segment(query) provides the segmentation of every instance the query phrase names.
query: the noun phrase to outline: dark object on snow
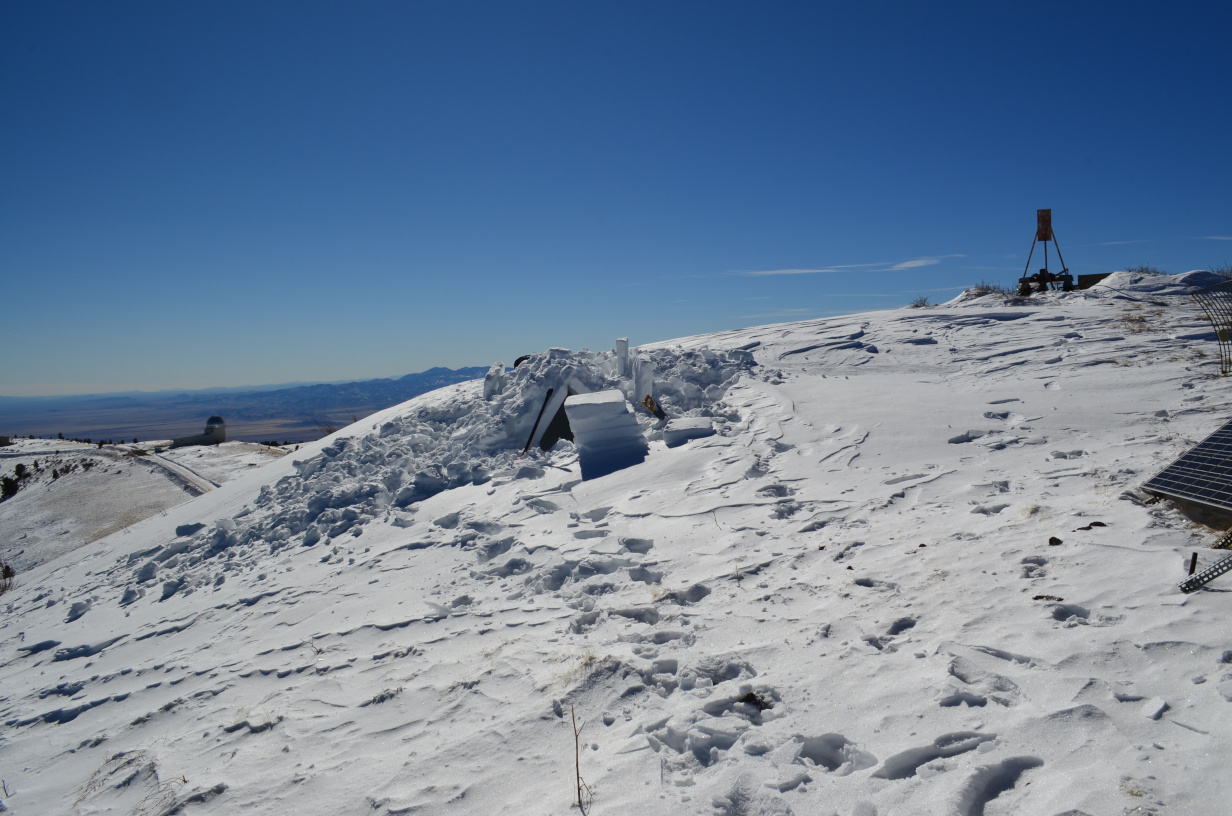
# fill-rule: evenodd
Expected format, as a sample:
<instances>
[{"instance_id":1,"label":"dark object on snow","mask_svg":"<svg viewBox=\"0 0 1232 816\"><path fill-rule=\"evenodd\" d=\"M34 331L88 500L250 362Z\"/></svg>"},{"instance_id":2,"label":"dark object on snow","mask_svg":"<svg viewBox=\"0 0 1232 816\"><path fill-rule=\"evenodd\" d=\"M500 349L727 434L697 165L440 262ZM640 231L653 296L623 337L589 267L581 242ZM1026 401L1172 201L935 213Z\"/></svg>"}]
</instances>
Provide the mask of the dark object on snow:
<instances>
[{"instance_id":1,"label":"dark object on snow","mask_svg":"<svg viewBox=\"0 0 1232 816\"><path fill-rule=\"evenodd\" d=\"M202 434L175 439L169 447L173 448L197 445L216 445L226 441L225 422L221 416L213 415L208 418Z\"/></svg>"},{"instance_id":2,"label":"dark object on snow","mask_svg":"<svg viewBox=\"0 0 1232 816\"><path fill-rule=\"evenodd\" d=\"M1198 553L1194 552L1192 555L1188 572L1189 577L1195 575L1198 558Z\"/></svg>"},{"instance_id":3,"label":"dark object on snow","mask_svg":"<svg viewBox=\"0 0 1232 816\"><path fill-rule=\"evenodd\" d=\"M1141 486L1144 491L1199 504L1228 513L1232 511L1232 421L1230 421L1174 461Z\"/></svg>"},{"instance_id":4,"label":"dark object on snow","mask_svg":"<svg viewBox=\"0 0 1232 816\"><path fill-rule=\"evenodd\" d=\"M553 395L555 389L549 388L542 406L532 427L530 435L524 448L521 455L525 455L530 447L536 431L549 402Z\"/></svg>"},{"instance_id":5,"label":"dark object on snow","mask_svg":"<svg viewBox=\"0 0 1232 816\"><path fill-rule=\"evenodd\" d=\"M667 415L657 403L652 396L648 394L643 401L642 404L650 414L661 420L667 420Z\"/></svg>"},{"instance_id":6,"label":"dark object on snow","mask_svg":"<svg viewBox=\"0 0 1232 816\"><path fill-rule=\"evenodd\" d=\"M1194 291L1192 295L1197 301L1212 324L1220 350L1221 373L1225 375L1232 373L1232 279Z\"/></svg>"},{"instance_id":7,"label":"dark object on snow","mask_svg":"<svg viewBox=\"0 0 1232 816\"><path fill-rule=\"evenodd\" d=\"M533 355L523 355L517 358L514 362L514 368L516 369L522 363L529 359Z\"/></svg>"},{"instance_id":8,"label":"dark object on snow","mask_svg":"<svg viewBox=\"0 0 1232 816\"><path fill-rule=\"evenodd\" d=\"M1095 527L1104 527L1108 526L1103 522L1099 521L1093 521L1086 525L1075 529L1075 531L1085 531L1090 530Z\"/></svg>"},{"instance_id":9,"label":"dark object on snow","mask_svg":"<svg viewBox=\"0 0 1232 816\"><path fill-rule=\"evenodd\" d=\"M564 439L574 442L575 438L563 403L544 430L539 444L542 450L550 450L559 440ZM572 396L574 392L570 390L568 395Z\"/></svg>"},{"instance_id":10,"label":"dark object on snow","mask_svg":"<svg viewBox=\"0 0 1232 816\"><path fill-rule=\"evenodd\" d=\"M1064 543L1060 538L1054 536L1049 538L1049 546L1058 546Z\"/></svg>"},{"instance_id":11,"label":"dark object on snow","mask_svg":"<svg viewBox=\"0 0 1232 816\"><path fill-rule=\"evenodd\" d=\"M1089 289L1098 283L1111 275L1111 273L1096 273L1092 274L1081 274L1077 276L1077 284L1075 288L1081 290Z\"/></svg>"},{"instance_id":12,"label":"dark object on snow","mask_svg":"<svg viewBox=\"0 0 1232 816\"><path fill-rule=\"evenodd\" d=\"M1228 556L1194 576L1189 578L1179 585L1180 590L1187 594L1195 591L1217 577L1232 570L1232 556Z\"/></svg>"},{"instance_id":13,"label":"dark object on snow","mask_svg":"<svg viewBox=\"0 0 1232 816\"><path fill-rule=\"evenodd\" d=\"M1064 291L1072 291L1074 287L1073 277L1065 266L1051 226L1051 209L1039 209L1037 213L1037 230L1019 286L1018 292L1019 296L1029 296L1032 292L1032 283L1038 287L1038 292L1042 293L1058 286ZM1035 274L1028 277L1027 273L1037 241L1044 243L1044 267ZM1061 273L1051 273L1048 269L1047 244L1051 240L1056 246L1057 254L1062 264Z\"/></svg>"}]
</instances>

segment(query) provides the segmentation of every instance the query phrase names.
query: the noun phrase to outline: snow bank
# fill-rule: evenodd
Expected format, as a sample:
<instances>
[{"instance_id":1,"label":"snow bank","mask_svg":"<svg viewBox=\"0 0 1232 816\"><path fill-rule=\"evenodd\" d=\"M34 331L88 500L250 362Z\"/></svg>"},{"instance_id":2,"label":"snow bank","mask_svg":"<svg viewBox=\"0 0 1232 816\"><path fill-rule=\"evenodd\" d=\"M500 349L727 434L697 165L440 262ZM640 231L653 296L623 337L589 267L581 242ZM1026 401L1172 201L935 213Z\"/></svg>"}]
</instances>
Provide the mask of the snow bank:
<instances>
[{"instance_id":1,"label":"snow bank","mask_svg":"<svg viewBox=\"0 0 1232 816\"><path fill-rule=\"evenodd\" d=\"M585 391L633 395L633 382L620 376L617 354L610 352L576 352L557 348L533 356L510 373L494 366L486 379L447 388L408 403L404 411L365 434L336 434L317 455L293 462L296 472L262 488L251 512L225 525L202 530L161 549L129 586L126 594L136 600L159 580L163 599L205 587L219 580L218 557L243 565L290 546L313 546L361 533L365 524L396 511L410 511L419 503L442 492L467 485L539 477L550 455L533 446L525 457L520 455L550 388L556 391L535 434L541 436L556 407L565 400L568 384ZM736 415L723 401L724 394L754 363L751 353L740 351L660 349L635 355L643 370L660 369L659 400L669 414L710 418L724 423ZM631 454L638 444L644 458L646 440L662 437L655 420L643 412L638 418L627 412L619 455L597 443L583 468L586 479L611 471L617 462L641 461ZM573 449L569 442L559 442L554 452L565 455ZM584 433L592 436L598 427L587 418Z\"/></svg>"}]
</instances>

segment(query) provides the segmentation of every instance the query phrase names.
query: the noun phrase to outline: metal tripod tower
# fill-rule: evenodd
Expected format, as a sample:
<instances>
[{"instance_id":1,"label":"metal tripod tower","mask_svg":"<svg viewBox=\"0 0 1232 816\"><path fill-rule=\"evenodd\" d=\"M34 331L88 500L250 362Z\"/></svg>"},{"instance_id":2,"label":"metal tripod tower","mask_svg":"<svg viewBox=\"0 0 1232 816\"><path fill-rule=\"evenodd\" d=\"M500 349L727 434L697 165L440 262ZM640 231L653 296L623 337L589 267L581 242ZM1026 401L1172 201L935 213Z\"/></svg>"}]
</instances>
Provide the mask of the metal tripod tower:
<instances>
[{"instance_id":1,"label":"metal tripod tower","mask_svg":"<svg viewBox=\"0 0 1232 816\"><path fill-rule=\"evenodd\" d=\"M1051 226L1051 209L1038 209L1037 214L1037 229L1022 278L1020 279L1018 293L1022 296L1028 296L1032 293L1031 284L1037 284L1039 292L1044 292L1059 285L1063 291L1070 291L1074 288L1073 277L1065 266L1061 252ZM1044 267L1035 274L1028 276L1034 250L1037 243L1044 243ZM1048 260L1047 245L1051 240L1056 247L1057 255L1062 265L1061 273L1051 273L1048 268Z\"/></svg>"}]
</instances>

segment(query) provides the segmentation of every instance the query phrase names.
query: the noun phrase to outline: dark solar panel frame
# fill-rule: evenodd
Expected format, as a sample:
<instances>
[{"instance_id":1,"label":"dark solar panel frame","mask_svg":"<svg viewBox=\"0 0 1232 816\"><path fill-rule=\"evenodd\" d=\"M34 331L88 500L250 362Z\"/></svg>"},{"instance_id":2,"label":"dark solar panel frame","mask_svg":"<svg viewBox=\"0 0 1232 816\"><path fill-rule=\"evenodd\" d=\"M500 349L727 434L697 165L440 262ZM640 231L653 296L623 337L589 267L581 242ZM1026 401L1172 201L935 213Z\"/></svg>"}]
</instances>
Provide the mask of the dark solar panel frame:
<instances>
[{"instance_id":1,"label":"dark solar panel frame","mask_svg":"<svg viewBox=\"0 0 1232 816\"><path fill-rule=\"evenodd\" d=\"M1232 512L1232 421L1229 421L1197 445L1182 455L1143 485L1143 489L1149 492L1226 510Z\"/></svg>"}]
</instances>

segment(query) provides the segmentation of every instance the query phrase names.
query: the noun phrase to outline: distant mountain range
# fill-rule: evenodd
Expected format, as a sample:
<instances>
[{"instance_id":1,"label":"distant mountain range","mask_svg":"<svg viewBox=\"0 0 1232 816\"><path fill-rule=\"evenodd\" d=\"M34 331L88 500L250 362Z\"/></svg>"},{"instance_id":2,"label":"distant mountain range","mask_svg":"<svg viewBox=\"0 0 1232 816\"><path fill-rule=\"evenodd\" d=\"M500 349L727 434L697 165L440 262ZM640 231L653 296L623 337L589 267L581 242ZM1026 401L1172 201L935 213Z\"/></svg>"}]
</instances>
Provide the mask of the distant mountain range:
<instances>
[{"instance_id":1,"label":"distant mountain range","mask_svg":"<svg viewBox=\"0 0 1232 816\"><path fill-rule=\"evenodd\" d=\"M342 427L352 421L437 388L484 376L488 367L437 368L396 378L339 383L186 391L138 392L60 397L0 397L0 435L26 436L30 435L99 440L166 439L200 433L208 416L218 414L227 421L227 438L254 441L309 441L320 437L325 426Z\"/></svg>"}]
</instances>

